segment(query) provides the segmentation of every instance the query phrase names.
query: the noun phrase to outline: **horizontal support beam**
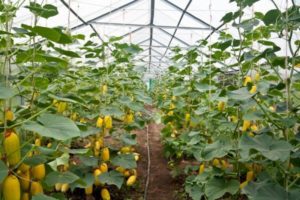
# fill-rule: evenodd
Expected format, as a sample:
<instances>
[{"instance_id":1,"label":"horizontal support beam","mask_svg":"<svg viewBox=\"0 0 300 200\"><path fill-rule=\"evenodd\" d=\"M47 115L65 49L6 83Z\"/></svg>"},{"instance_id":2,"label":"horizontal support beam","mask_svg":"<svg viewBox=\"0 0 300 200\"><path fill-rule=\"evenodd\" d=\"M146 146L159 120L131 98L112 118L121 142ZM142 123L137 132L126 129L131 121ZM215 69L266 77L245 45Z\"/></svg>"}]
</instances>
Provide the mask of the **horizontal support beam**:
<instances>
[{"instance_id":1,"label":"horizontal support beam","mask_svg":"<svg viewBox=\"0 0 300 200\"><path fill-rule=\"evenodd\" d=\"M92 21L94 22L90 22L90 24L100 25L115 26L135 27L142 27L155 28L172 29L176 29L176 28L176 26L161 25L157 25L153 24L154 25L146 24L142 24L124 23L118 23L104 22L100 22ZM204 27L195 27L179 26L177 29L186 30L203 30L210 31L211 29L212 28Z\"/></svg>"},{"instance_id":2,"label":"horizontal support beam","mask_svg":"<svg viewBox=\"0 0 300 200\"><path fill-rule=\"evenodd\" d=\"M203 20L190 13L186 11L186 15L187 15L200 23L206 26L211 30L213 30L216 28L214 27L210 24L209 24ZM168 0L163 0L163 2L164 2L180 11L184 11L185 10L175 4Z\"/></svg>"},{"instance_id":3,"label":"horizontal support beam","mask_svg":"<svg viewBox=\"0 0 300 200\"><path fill-rule=\"evenodd\" d=\"M127 7L132 5L140 1L141 0L134 0L121 6L109 11L110 12L107 12L90 20L86 21L87 24L89 24L92 22L108 16ZM75 30L80 28L86 25L85 23L83 23L81 24L76 26L72 28L71 29L71 30Z\"/></svg>"}]
</instances>

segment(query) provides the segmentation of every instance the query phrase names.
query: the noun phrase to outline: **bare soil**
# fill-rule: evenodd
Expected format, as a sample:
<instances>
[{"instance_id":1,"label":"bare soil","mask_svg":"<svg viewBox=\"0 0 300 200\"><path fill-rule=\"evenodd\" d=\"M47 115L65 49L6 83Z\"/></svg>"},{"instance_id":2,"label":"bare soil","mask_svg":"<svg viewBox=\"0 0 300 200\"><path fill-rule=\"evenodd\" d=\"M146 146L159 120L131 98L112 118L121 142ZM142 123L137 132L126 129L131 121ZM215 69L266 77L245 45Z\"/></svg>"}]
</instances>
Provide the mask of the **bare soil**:
<instances>
[{"instance_id":1,"label":"bare soil","mask_svg":"<svg viewBox=\"0 0 300 200\"><path fill-rule=\"evenodd\" d=\"M164 158L163 153L163 147L160 140L160 130L162 129L162 125L158 125L154 123L150 123L148 126L149 135L150 155L151 163L149 181L147 196L147 200L173 200L177 199L174 195L176 191L180 188L180 184L179 184L172 178L169 170L168 169L168 161ZM139 192L132 194L131 199L134 200L141 200L145 198L143 198L147 176L148 163L147 148L147 133L146 128L140 131L136 131L138 144L137 148L137 152L141 153L141 158L138 164L138 175L140 182Z\"/></svg>"}]
</instances>

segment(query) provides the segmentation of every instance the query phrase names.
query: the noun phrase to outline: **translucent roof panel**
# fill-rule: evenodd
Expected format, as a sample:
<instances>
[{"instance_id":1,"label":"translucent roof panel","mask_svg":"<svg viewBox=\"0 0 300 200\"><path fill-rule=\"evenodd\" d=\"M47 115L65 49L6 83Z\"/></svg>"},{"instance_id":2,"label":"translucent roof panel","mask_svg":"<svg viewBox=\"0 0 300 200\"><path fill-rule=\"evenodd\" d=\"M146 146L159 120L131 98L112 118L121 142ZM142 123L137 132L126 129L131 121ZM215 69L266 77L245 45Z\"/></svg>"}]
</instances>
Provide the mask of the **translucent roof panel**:
<instances>
[{"instance_id":1,"label":"translucent roof panel","mask_svg":"<svg viewBox=\"0 0 300 200\"><path fill-rule=\"evenodd\" d=\"M170 62L171 48L177 46L184 48L188 48L196 44L198 40L206 38L213 28L220 26L222 17L229 12L234 12L238 10L236 3L229 3L229 0L193 0L185 13L183 12L190 0L97 0L34 0L38 3L55 5L58 8L59 14L49 19L39 19L37 25L53 27L56 26L69 26L74 33L82 33L88 35L94 32L90 26L94 27L103 40L107 41L110 36L124 36L122 41L136 44L140 44L144 51L135 57L136 60L142 59L146 66L150 64L153 73L166 68ZM261 0L251 7L247 7L243 11L248 18L252 17L256 11L264 13L269 10L275 8L271 0ZM33 21L33 16L25 6L30 4L30 0L25 0L17 15L14 26L20 26L22 23L32 25ZM274 0L281 10L285 10L287 0ZM235 29L231 29L230 24L221 28L225 29L235 36L237 34ZM218 31L208 39L212 42L218 40ZM279 40L275 35L272 39L281 46L283 46L284 41ZM295 0L296 4L300 4L300 0ZM92 39L102 42L96 37ZM19 0L12 0L12 2L19 2ZM288 0L288 4L291 5L291 0Z\"/></svg>"}]
</instances>

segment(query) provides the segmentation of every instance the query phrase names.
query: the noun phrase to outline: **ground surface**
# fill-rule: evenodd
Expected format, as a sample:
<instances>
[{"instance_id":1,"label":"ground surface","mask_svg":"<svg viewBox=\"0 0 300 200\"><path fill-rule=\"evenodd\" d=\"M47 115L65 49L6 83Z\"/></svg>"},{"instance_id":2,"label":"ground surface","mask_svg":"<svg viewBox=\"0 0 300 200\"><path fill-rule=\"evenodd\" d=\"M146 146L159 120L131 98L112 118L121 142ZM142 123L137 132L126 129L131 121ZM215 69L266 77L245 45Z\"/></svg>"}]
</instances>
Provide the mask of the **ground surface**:
<instances>
[{"instance_id":1,"label":"ground surface","mask_svg":"<svg viewBox=\"0 0 300 200\"><path fill-rule=\"evenodd\" d=\"M149 135L150 155L151 162L149 182L147 197L147 200L175 200L174 193L178 188L179 186L174 180L171 176L169 171L167 167L168 165L166 160L163 155L163 147L160 140L160 131L162 126L151 122L148 126ZM141 159L138 163L138 175L140 182L139 191L132 195L132 200L138 200L143 199L145 189L145 185L147 176L148 163L147 150L147 133L146 128L140 131L136 131L138 143L137 150L141 155Z\"/></svg>"}]
</instances>

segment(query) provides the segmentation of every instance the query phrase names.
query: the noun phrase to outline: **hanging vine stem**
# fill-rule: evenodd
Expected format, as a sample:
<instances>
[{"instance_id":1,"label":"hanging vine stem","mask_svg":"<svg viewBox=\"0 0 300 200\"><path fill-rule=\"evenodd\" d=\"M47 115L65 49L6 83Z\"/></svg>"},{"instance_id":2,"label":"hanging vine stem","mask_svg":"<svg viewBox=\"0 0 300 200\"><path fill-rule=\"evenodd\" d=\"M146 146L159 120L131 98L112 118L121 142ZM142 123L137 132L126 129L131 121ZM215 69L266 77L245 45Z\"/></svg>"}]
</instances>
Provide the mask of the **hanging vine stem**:
<instances>
[{"instance_id":1,"label":"hanging vine stem","mask_svg":"<svg viewBox=\"0 0 300 200\"><path fill-rule=\"evenodd\" d=\"M288 9L289 3L288 5L288 0L285 1L286 5L286 9L285 7L286 13L285 17L286 22L285 31L286 42L285 47L285 74L286 96L286 107L287 105L286 113L288 118L290 115L291 104L290 106L291 99L290 86L291 86L292 76L291 71L289 71L289 63L288 59L289 59L288 51L289 47L292 52L292 49L290 43L293 33L292 31L289 35L288 19L289 19L288 13ZM289 159L287 161L287 167L285 173L285 187L287 194L289 190L289 180L290 160L290 156ZM289 133L290 129L288 128L287 127L284 131L284 134L287 141L289 141Z\"/></svg>"},{"instance_id":2,"label":"hanging vine stem","mask_svg":"<svg viewBox=\"0 0 300 200\"><path fill-rule=\"evenodd\" d=\"M9 34L7 34L6 39L6 44L5 53L3 69L3 74L5 82L5 87L8 87L9 85L9 78L11 71L10 61L11 57L9 54L11 43L11 35ZM6 111L11 105L8 106L7 103L11 104L11 97L9 100L5 99L3 102L3 109L4 129L4 133L6 132L7 128L7 122L5 113ZM6 17L5 24L5 31L9 33L11 32L12 20L9 19L10 15L13 15L7 10L5 10L5 19ZM8 0L8 4L11 4L11 0Z\"/></svg>"},{"instance_id":3,"label":"hanging vine stem","mask_svg":"<svg viewBox=\"0 0 300 200\"><path fill-rule=\"evenodd\" d=\"M211 100L210 102L211 97L211 93L212 75L211 76L212 72L212 47L211 45L212 41L210 37L209 41L210 39L209 44L210 42L209 50L210 54L209 55L209 103L208 101L209 105L209 111L211 111ZM209 5L209 9L210 19L209 17L210 21L210 24L212 24L212 4L211 0L210 0ZM211 25L210 28L211 29L212 29Z\"/></svg>"}]
</instances>

